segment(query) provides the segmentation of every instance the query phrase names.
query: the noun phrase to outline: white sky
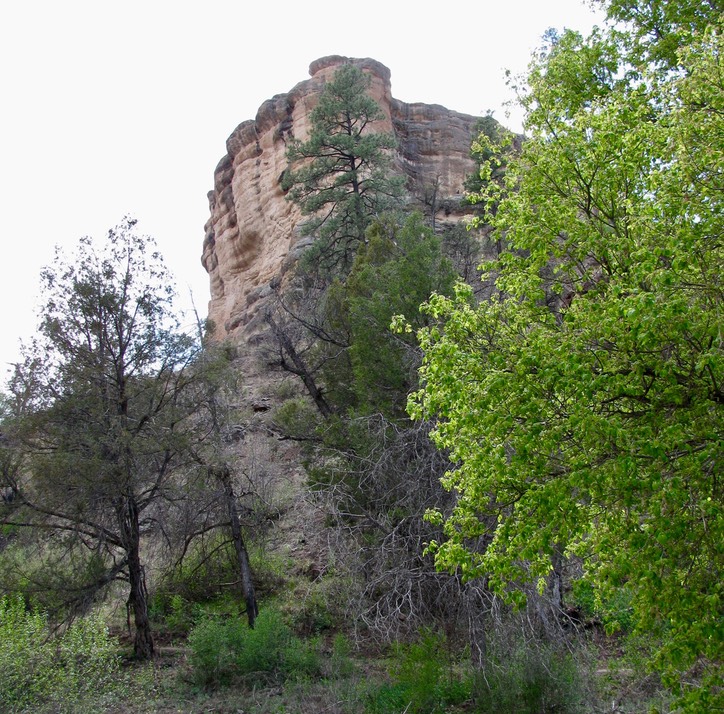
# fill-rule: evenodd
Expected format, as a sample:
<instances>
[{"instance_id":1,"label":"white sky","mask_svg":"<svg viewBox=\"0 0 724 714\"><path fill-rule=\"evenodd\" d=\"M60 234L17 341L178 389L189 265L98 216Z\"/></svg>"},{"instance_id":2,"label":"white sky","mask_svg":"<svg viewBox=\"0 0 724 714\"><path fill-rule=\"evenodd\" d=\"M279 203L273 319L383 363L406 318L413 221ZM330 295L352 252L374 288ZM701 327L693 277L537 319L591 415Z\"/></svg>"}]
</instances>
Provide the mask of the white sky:
<instances>
[{"instance_id":1,"label":"white sky","mask_svg":"<svg viewBox=\"0 0 724 714\"><path fill-rule=\"evenodd\" d=\"M587 30L603 18L580 0L462 0L425 4L391 0L276 2L157 0L5 0L0 7L0 309L0 383L9 363L18 358L18 341L32 335L35 324L40 269L51 262L56 243L72 249L83 234L100 237L127 213L139 219L139 230L154 236L176 280L183 307L188 307L190 291L203 318L209 296L207 275L199 262L214 168L225 152L225 140L239 122L253 118L262 102L306 79L311 61L330 54L374 58L392 69L392 95L402 101L435 103L476 116L493 109L496 119L520 131L520 115L505 116L504 102L510 98L503 71L522 72L547 27Z\"/></svg>"}]
</instances>

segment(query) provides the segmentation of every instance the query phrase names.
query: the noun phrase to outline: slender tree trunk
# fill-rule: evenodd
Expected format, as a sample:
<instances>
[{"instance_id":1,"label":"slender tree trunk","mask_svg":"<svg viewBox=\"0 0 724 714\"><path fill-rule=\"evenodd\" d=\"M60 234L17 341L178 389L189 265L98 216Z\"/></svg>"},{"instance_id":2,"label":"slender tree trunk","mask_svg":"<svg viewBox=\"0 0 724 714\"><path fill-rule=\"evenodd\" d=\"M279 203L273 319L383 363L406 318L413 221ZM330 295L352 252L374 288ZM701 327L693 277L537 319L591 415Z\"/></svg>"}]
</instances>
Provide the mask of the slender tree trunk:
<instances>
[{"instance_id":1,"label":"slender tree trunk","mask_svg":"<svg viewBox=\"0 0 724 714\"><path fill-rule=\"evenodd\" d=\"M295 349L291 341L288 336L284 331L276 322L270 314L267 314L266 319L279 343L282 349L289 357L293 365L286 365L287 369L301 378L308 392L318 409L321 415L326 419L332 415L332 409L326 401L321 391L317 386L313 378L302 359Z\"/></svg>"},{"instance_id":2,"label":"slender tree trunk","mask_svg":"<svg viewBox=\"0 0 724 714\"><path fill-rule=\"evenodd\" d=\"M360 246L366 242L366 230L368 219L363 206L361 190L357 173L358 168L356 159L353 157L350 161L350 170L352 177L352 186L354 197L354 211L357 235Z\"/></svg>"},{"instance_id":3,"label":"slender tree trunk","mask_svg":"<svg viewBox=\"0 0 724 714\"><path fill-rule=\"evenodd\" d=\"M241 592L246 604L246 609L249 627L253 629L258 612L258 607L255 596L255 592L249 559L241 529L241 521L237 504L236 495L234 491L230 471L228 465L224 464L220 469L216 470L216 476L223 485L227 507L230 519L232 537L239 567Z\"/></svg>"},{"instance_id":4,"label":"slender tree trunk","mask_svg":"<svg viewBox=\"0 0 724 714\"><path fill-rule=\"evenodd\" d=\"M249 627L253 629L258 612L250 563L241 528L241 520L228 463L224 462L219 466L207 466L208 474L223 485L225 498L239 571L239 578L241 593L245 601ZM208 405L212 419L212 427L218 449L221 453L221 430L219 420L216 393L212 386L208 384ZM199 326L199 338L203 341L203 334L197 314L197 322Z\"/></svg>"},{"instance_id":5,"label":"slender tree trunk","mask_svg":"<svg viewBox=\"0 0 724 714\"><path fill-rule=\"evenodd\" d=\"M154 645L148 613L148 601L144 569L141 562L140 553L140 531L138 511L137 505L133 496L126 496L119 518L123 542L127 553L130 591L127 603L129 615L133 612L135 630L134 649L134 655L139 659L145 660L151 658L154 653Z\"/></svg>"}]
</instances>

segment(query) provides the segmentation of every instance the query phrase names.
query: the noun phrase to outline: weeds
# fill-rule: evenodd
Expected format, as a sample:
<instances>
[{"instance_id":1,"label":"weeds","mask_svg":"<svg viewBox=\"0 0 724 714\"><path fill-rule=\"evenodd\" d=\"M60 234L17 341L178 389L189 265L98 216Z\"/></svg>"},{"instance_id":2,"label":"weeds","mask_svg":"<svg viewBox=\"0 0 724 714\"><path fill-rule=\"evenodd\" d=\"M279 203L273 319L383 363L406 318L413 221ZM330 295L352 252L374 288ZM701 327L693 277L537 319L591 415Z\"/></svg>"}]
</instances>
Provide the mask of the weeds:
<instances>
[{"instance_id":1,"label":"weeds","mask_svg":"<svg viewBox=\"0 0 724 714\"><path fill-rule=\"evenodd\" d=\"M189 643L194 682L205 686L216 685L227 685L236 680L247 680L264 684L320 675L321 667L316 641L305 642L294 636L279 614L271 609L260 614L253 629L249 629L244 621L238 618L203 617L189 634Z\"/></svg>"},{"instance_id":2,"label":"weeds","mask_svg":"<svg viewBox=\"0 0 724 714\"><path fill-rule=\"evenodd\" d=\"M110 697L119 683L120 662L117 653L117 644L111 639L105 626L97 616L78 620L59 636L53 636L45 612L27 610L22 597L5 597L0 600L0 708L9 714L23 712L66 712L97 711L102 709L105 698Z\"/></svg>"},{"instance_id":3,"label":"weeds","mask_svg":"<svg viewBox=\"0 0 724 714\"><path fill-rule=\"evenodd\" d=\"M504 714L522 714L573 713L586 711L585 681L580 668L573 655L565 649L543 644L517 642L511 647L491 652L485 667L476 677L475 698L480 711Z\"/></svg>"},{"instance_id":4,"label":"weeds","mask_svg":"<svg viewBox=\"0 0 724 714\"><path fill-rule=\"evenodd\" d=\"M432 631L425 631L418 642L395 647L391 668L392 683L380 686L370 694L366 708L367 714L391 714L404 711L410 714L437 714L472 698L473 684L470 668L453 653L445 637Z\"/></svg>"}]
</instances>

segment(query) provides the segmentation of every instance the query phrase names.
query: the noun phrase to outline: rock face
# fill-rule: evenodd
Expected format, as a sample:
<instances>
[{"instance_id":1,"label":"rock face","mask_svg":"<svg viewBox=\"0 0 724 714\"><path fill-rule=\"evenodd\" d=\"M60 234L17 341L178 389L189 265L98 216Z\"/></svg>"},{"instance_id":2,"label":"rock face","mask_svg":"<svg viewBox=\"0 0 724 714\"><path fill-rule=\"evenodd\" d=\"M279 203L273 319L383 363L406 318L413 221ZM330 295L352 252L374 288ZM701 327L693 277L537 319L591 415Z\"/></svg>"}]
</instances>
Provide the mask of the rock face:
<instances>
[{"instance_id":1,"label":"rock face","mask_svg":"<svg viewBox=\"0 0 724 714\"><path fill-rule=\"evenodd\" d=\"M304 140L309 132L309 116L325 84L341 63L352 62L371 75L370 94L383 110L386 119L376 123L376 130L393 133L399 143L395 158L396 169L407 176L409 192L427 213L448 221L458 220L464 211L460 205L465 177L476 169L469 155L476 117L450 111L442 106L400 102L392 97L389 69L375 60L331 56L312 62L309 71L311 78L298 84L289 93L276 95L261 106L255 119L241 123L226 141L227 151L215 170L214 189L209 192L210 217L205 227L202 263L209 275L211 292L209 319L215 324L215 339L253 334L259 327L260 309L275 285L279 285L310 240L295 230L302 220L300 209L286 199L281 187L281 176L287 167L286 142L291 136Z\"/></svg>"}]
</instances>

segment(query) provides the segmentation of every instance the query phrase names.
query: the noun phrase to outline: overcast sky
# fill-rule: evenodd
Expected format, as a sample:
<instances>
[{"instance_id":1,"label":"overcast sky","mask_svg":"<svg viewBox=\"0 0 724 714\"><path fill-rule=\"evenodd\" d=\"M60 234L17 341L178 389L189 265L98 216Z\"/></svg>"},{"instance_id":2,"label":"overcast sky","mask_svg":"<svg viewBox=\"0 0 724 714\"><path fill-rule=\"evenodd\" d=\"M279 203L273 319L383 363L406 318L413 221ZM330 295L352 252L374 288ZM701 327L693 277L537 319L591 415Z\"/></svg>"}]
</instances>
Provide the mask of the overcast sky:
<instances>
[{"instance_id":1,"label":"overcast sky","mask_svg":"<svg viewBox=\"0 0 724 714\"><path fill-rule=\"evenodd\" d=\"M34 333L40 268L51 262L55 244L73 248L83 234L101 237L127 213L138 219L140 231L154 236L176 280L183 308L190 305L190 294L204 317L209 296L207 275L199 262L214 168L225 152L225 140L239 122L253 118L262 102L306 79L311 61L330 54L374 58L391 68L393 96L403 101L435 103L476 116L492 110L497 119L519 131L520 114L506 118L504 104L510 97L503 71L522 72L547 27L587 30L603 17L582 0L455 0L427 5L392 0L277 2L154 0L8 0L0 6L0 217L3 250L0 256L0 382L9 363L17 358L19 341Z\"/></svg>"}]
</instances>

